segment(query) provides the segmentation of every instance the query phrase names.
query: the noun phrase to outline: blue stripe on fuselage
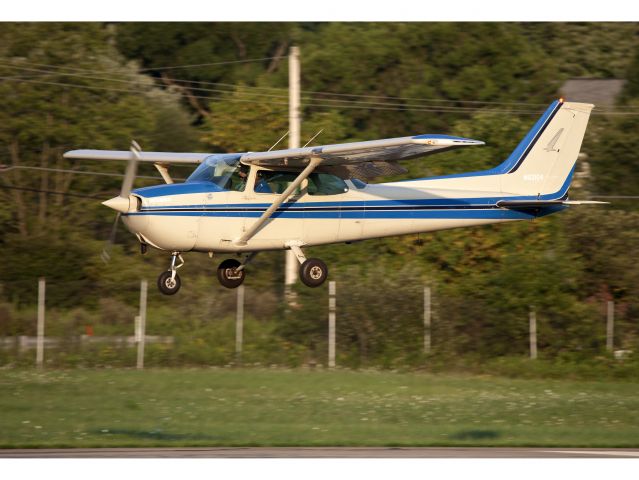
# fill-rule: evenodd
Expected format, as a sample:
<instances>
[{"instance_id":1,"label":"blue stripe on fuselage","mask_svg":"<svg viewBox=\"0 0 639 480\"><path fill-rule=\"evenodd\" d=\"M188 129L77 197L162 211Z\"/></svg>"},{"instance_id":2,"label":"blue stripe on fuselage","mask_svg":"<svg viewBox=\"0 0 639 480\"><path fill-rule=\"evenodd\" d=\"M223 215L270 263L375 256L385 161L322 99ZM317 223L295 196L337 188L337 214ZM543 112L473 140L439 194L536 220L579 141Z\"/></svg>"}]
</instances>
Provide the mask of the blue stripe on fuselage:
<instances>
[{"instance_id":1,"label":"blue stripe on fuselage","mask_svg":"<svg viewBox=\"0 0 639 480\"><path fill-rule=\"evenodd\" d=\"M488 207L495 207L497 202L501 200L555 200L564 198L569 188L575 167L574 166L558 191L551 194L536 196L479 197L471 198L404 199L400 200L335 201L331 202L287 202L282 204L277 211L288 211L300 210L310 213L328 209L338 210L343 212L349 209L371 211L376 208L395 209L399 210L412 209L419 207L426 207L446 209L464 209ZM237 203L235 204L197 204L187 205L143 207L143 212L150 213L156 211L161 212L187 210L196 210L195 214L200 214L206 209L241 211L239 213L251 213L250 211L260 213L267 209L271 204L267 203Z\"/></svg>"}]
</instances>

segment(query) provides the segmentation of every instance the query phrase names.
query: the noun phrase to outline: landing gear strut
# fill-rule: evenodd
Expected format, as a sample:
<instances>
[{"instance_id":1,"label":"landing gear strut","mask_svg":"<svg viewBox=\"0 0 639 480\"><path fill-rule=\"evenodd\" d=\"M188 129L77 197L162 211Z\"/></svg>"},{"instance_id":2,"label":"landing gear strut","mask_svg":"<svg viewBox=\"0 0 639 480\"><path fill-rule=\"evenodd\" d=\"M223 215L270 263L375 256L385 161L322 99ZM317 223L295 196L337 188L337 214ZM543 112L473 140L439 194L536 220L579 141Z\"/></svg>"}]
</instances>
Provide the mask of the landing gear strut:
<instances>
[{"instance_id":1,"label":"landing gear strut","mask_svg":"<svg viewBox=\"0 0 639 480\"><path fill-rule=\"evenodd\" d=\"M184 265L184 260L179 252L173 252L170 265L169 270L161 273L157 282L160 292L166 295L173 295L178 292L181 286L181 280L177 273L177 270ZM179 258L180 263L177 266L175 261Z\"/></svg>"},{"instance_id":2,"label":"landing gear strut","mask_svg":"<svg viewBox=\"0 0 639 480\"><path fill-rule=\"evenodd\" d=\"M323 284L327 278L328 274L328 267L322 260L315 258L311 258L307 259L303 253L299 245L289 245L289 247L294 253L300 264L300 268L299 273L301 281L307 286L312 288L317 287Z\"/></svg>"}]
</instances>

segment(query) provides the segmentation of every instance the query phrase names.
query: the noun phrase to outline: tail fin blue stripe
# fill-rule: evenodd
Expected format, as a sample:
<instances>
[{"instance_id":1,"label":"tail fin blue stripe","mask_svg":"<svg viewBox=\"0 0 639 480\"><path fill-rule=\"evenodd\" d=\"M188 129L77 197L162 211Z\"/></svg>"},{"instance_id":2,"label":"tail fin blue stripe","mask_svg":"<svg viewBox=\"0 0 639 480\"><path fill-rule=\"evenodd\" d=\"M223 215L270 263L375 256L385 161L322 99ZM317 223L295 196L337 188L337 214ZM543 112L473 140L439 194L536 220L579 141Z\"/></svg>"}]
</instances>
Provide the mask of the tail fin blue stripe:
<instances>
[{"instance_id":1,"label":"tail fin blue stripe","mask_svg":"<svg viewBox=\"0 0 639 480\"><path fill-rule=\"evenodd\" d=\"M554 101L536 123L507 159L500 165L495 168L499 173L513 173L519 168L526 158L528 154L560 108L563 103L559 101Z\"/></svg>"},{"instance_id":2,"label":"tail fin blue stripe","mask_svg":"<svg viewBox=\"0 0 639 480\"><path fill-rule=\"evenodd\" d=\"M511 173L517 170L524 161L536 142L564 103L556 99L547 109L524 138L506 160L496 167L486 170L422 178L403 180L401 182L408 182L454 178L497 175Z\"/></svg>"}]
</instances>

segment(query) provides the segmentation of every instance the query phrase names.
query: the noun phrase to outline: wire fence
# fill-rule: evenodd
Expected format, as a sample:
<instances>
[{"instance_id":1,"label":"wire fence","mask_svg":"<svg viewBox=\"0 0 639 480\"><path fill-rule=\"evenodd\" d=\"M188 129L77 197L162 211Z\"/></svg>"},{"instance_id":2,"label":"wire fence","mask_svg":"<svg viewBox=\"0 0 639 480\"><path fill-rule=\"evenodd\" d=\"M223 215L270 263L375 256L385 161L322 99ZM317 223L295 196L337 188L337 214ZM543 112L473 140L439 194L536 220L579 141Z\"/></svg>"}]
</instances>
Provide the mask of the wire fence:
<instances>
[{"instance_id":1,"label":"wire fence","mask_svg":"<svg viewBox=\"0 0 639 480\"><path fill-rule=\"evenodd\" d=\"M377 318L361 315L357 297L352 299L345 283L341 295L339 282L330 281L327 288L316 289L306 300L296 296L288 304L260 289L241 287L235 290L219 289L202 295L201 287L170 297L163 296L152 287L148 293L147 282L101 283L40 280L31 282L39 305L12 310L8 302L0 303L0 365L21 367L125 367L199 365L263 365L349 367L361 365L362 339L353 337L378 335L384 356L394 351L396 365L414 366L425 365L451 354L450 345L454 344L457 326L449 319L455 308L443 299L431 284L415 287L406 295L411 303L394 323L393 329L405 332L404 338L388 333L384 326L389 322L382 311ZM617 309L615 303L610 300L601 304L599 321L589 326L601 340L601 347L595 354L607 353L610 357L622 361L633 356L632 340L638 332L626 314L627 306ZM548 326L553 322L551 313L530 305L527 312L522 312L518 334L508 341L519 343L520 357L534 360L545 355L544 347L553 333ZM75 296L79 285L93 288L95 299L84 298L83 305L70 306L67 301ZM368 353L375 364L373 351L376 347L369 338ZM370 323L378 323L379 332L375 332ZM291 335L289 329L300 329ZM464 328L472 328L471 321ZM469 311L465 318L474 316Z\"/></svg>"}]
</instances>

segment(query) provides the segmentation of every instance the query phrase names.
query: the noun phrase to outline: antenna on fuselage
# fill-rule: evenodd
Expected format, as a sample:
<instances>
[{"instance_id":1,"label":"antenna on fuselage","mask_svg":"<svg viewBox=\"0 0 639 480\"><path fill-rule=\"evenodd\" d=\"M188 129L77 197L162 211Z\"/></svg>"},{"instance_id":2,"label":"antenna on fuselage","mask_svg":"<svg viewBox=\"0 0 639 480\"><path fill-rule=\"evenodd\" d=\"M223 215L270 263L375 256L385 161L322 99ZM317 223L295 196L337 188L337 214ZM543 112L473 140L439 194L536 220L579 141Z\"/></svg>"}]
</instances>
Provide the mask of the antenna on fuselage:
<instances>
[{"instance_id":1,"label":"antenna on fuselage","mask_svg":"<svg viewBox=\"0 0 639 480\"><path fill-rule=\"evenodd\" d=\"M285 138L289 135L290 131L287 131L279 140L268 149L268 151L270 151L276 146Z\"/></svg>"},{"instance_id":2,"label":"antenna on fuselage","mask_svg":"<svg viewBox=\"0 0 639 480\"><path fill-rule=\"evenodd\" d=\"M307 146L324 131L322 130L324 129L320 129L302 148L303 148Z\"/></svg>"}]
</instances>

